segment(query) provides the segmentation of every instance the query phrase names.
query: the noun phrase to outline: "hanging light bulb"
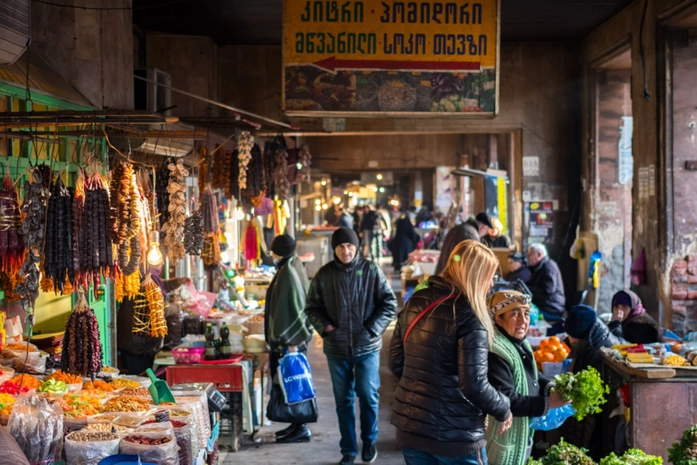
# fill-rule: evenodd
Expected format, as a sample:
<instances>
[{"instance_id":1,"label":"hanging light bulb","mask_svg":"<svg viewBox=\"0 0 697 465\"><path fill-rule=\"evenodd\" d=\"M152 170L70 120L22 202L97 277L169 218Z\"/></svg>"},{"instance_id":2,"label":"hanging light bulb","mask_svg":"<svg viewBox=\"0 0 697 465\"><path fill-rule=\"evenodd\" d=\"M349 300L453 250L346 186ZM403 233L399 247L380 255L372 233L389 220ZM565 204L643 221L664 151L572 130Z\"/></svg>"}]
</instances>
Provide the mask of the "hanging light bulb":
<instances>
[{"instance_id":1,"label":"hanging light bulb","mask_svg":"<svg viewBox=\"0 0 697 465\"><path fill-rule=\"evenodd\" d=\"M327 184L328 183L324 180L322 180L321 183L322 186L326 186Z\"/></svg>"},{"instance_id":2,"label":"hanging light bulb","mask_svg":"<svg viewBox=\"0 0 697 465\"><path fill-rule=\"evenodd\" d=\"M299 162L295 164L297 165L296 166L297 170L301 170L303 168L303 164Z\"/></svg>"},{"instance_id":3,"label":"hanging light bulb","mask_svg":"<svg viewBox=\"0 0 697 465\"><path fill-rule=\"evenodd\" d=\"M321 205L316 205L315 208L316 211L321 211L322 209Z\"/></svg>"},{"instance_id":4,"label":"hanging light bulb","mask_svg":"<svg viewBox=\"0 0 697 465\"><path fill-rule=\"evenodd\" d=\"M163 256L159 248L159 233L156 231L152 231L151 247L147 255L147 260L150 265L155 266L162 264L163 260Z\"/></svg>"},{"instance_id":5,"label":"hanging light bulb","mask_svg":"<svg viewBox=\"0 0 697 465\"><path fill-rule=\"evenodd\" d=\"M235 217L236 219L241 221L242 220L245 218L245 214L242 208L240 207L239 206L236 210L236 214Z\"/></svg>"},{"instance_id":6,"label":"hanging light bulb","mask_svg":"<svg viewBox=\"0 0 697 465\"><path fill-rule=\"evenodd\" d=\"M376 180L381 180L383 179L383 175L381 174L377 174L376 178L378 179Z\"/></svg>"}]
</instances>

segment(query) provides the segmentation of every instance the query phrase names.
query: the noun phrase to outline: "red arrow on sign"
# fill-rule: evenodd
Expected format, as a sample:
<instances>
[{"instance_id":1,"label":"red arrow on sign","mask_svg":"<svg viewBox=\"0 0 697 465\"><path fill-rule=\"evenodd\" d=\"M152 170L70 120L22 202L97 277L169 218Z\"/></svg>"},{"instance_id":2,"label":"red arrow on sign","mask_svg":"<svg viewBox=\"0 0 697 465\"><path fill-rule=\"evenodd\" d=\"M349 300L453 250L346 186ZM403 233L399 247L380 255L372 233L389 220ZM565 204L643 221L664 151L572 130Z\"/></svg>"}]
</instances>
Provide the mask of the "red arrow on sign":
<instances>
[{"instance_id":1,"label":"red arrow on sign","mask_svg":"<svg viewBox=\"0 0 697 465\"><path fill-rule=\"evenodd\" d=\"M420 71L438 70L439 71L465 71L480 70L481 65L480 62L465 62L461 61L455 62L423 61L381 60L342 60L332 56L314 63L314 65L332 72L338 69L349 69L366 70L370 69L379 70L397 70Z\"/></svg>"}]
</instances>

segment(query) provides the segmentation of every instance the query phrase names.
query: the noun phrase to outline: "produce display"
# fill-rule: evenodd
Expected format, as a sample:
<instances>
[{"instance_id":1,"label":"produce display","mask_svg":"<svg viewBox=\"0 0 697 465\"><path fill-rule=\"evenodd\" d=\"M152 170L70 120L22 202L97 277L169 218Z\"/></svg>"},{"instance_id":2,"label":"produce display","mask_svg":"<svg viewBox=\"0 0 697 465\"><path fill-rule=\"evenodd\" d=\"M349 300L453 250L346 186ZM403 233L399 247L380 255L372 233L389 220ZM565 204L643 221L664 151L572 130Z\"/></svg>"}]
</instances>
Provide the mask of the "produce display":
<instances>
[{"instance_id":1,"label":"produce display","mask_svg":"<svg viewBox=\"0 0 697 465\"><path fill-rule=\"evenodd\" d=\"M47 235L45 239L44 252L45 256L44 267L45 277L53 282L54 292L63 294L66 279L73 283L75 279L75 271L73 257L73 233L72 216L73 190L65 187L62 177L58 176L57 180L54 184L48 202L46 226Z\"/></svg>"},{"instance_id":2,"label":"produce display","mask_svg":"<svg viewBox=\"0 0 697 465\"><path fill-rule=\"evenodd\" d=\"M608 457L601 459L599 465L662 465L664 460L660 457L648 455L642 451L637 449L630 449L620 457L618 457L612 452Z\"/></svg>"},{"instance_id":3,"label":"produce display","mask_svg":"<svg viewBox=\"0 0 697 465\"><path fill-rule=\"evenodd\" d=\"M580 448L566 442L562 438L559 443L550 447L546 452L546 456L538 460L529 459L528 465L595 465L594 461L586 455L587 451L586 449Z\"/></svg>"},{"instance_id":4,"label":"produce display","mask_svg":"<svg viewBox=\"0 0 697 465\"><path fill-rule=\"evenodd\" d=\"M142 387L140 383L136 381L124 378L116 378L109 383L115 390L126 388L137 388Z\"/></svg>"},{"instance_id":5,"label":"produce display","mask_svg":"<svg viewBox=\"0 0 697 465\"><path fill-rule=\"evenodd\" d=\"M169 215L167 223L162 226L162 233L165 234L163 243L168 248L168 257L175 266L177 262L184 257L186 253L183 241L184 235L184 226L186 218L186 200L185 196L186 186L184 179L189 174L185 168L181 159L175 163L171 163L167 166L170 172L167 188L167 192L169 195L169 202L168 207Z\"/></svg>"},{"instance_id":6,"label":"produce display","mask_svg":"<svg viewBox=\"0 0 697 465\"><path fill-rule=\"evenodd\" d=\"M68 391L69 387L65 382L52 379L48 379L41 384L38 389L38 392L47 393L64 393Z\"/></svg>"},{"instance_id":7,"label":"produce display","mask_svg":"<svg viewBox=\"0 0 697 465\"><path fill-rule=\"evenodd\" d=\"M693 465L697 464L697 425L695 425L685 431L684 432L678 443L673 443L671 448L668 449L668 454L669 460L672 465Z\"/></svg>"},{"instance_id":8,"label":"produce display","mask_svg":"<svg viewBox=\"0 0 697 465\"><path fill-rule=\"evenodd\" d=\"M57 370L46 378L48 380L52 379L58 381L62 381L68 384L83 384L83 379L79 376L73 374L67 373L61 370Z\"/></svg>"},{"instance_id":9,"label":"produce display","mask_svg":"<svg viewBox=\"0 0 697 465\"><path fill-rule=\"evenodd\" d=\"M12 411L13 406L16 400L14 396L4 393L0 393L0 415L9 415Z\"/></svg>"},{"instance_id":10,"label":"produce display","mask_svg":"<svg viewBox=\"0 0 697 465\"><path fill-rule=\"evenodd\" d=\"M4 348L8 350L20 351L25 352L23 351L34 352L38 352L37 348L29 344L15 343L10 343Z\"/></svg>"},{"instance_id":11,"label":"produce display","mask_svg":"<svg viewBox=\"0 0 697 465\"><path fill-rule=\"evenodd\" d=\"M62 348L61 367L62 371L95 379L102 367L102 346L100 341L98 324L96 316L89 306L82 289L81 289L75 306L67 321Z\"/></svg>"},{"instance_id":12,"label":"produce display","mask_svg":"<svg viewBox=\"0 0 697 465\"><path fill-rule=\"evenodd\" d=\"M126 388L120 391L118 395L127 396L149 397L151 396L150 392L147 388L139 387L137 388Z\"/></svg>"},{"instance_id":13,"label":"produce display","mask_svg":"<svg viewBox=\"0 0 697 465\"><path fill-rule=\"evenodd\" d=\"M83 390L87 391L106 392L112 392L117 389L111 384L101 380L97 380L91 381L86 381L83 386Z\"/></svg>"},{"instance_id":14,"label":"produce display","mask_svg":"<svg viewBox=\"0 0 697 465\"><path fill-rule=\"evenodd\" d=\"M103 411L108 412L144 412L150 410L150 404L151 400L135 396L118 396L108 400L103 407Z\"/></svg>"},{"instance_id":15,"label":"produce display","mask_svg":"<svg viewBox=\"0 0 697 465\"><path fill-rule=\"evenodd\" d=\"M688 360L683 357L679 355L670 355L662 359L662 365L679 367L682 366L693 366Z\"/></svg>"},{"instance_id":16,"label":"produce display","mask_svg":"<svg viewBox=\"0 0 697 465\"><path fill-rule=\"evenodd\" d=\"M24 259L25 247L20 230L22 223L20 215L17 194L14 188L12 180L10 176L9 170L6 170L3 182L3 187L0 191L0 271L7 274L16 275L19 271Z\"/></svg>"},{"instance_id":17,"label":"produce display","mask_svg":"<svg viewBox=\"0 0 697 465\"><path fill-rule=\"evenodd\" d=\"M602 380L598 371L594 367L590 367L576 374L567 373L556 375L553 379L555 383L554 391L558 393L564 400L570 400L573 407L576 411L574 417L580 421L588 415L602 412L601 406L607 402L604 396L609 393L609 388Z\"/></svg>"},{"instance_id":18,"label":"produce display","mask_svg":"<svg viewBox=\"0 0 697 465\"><path fill-rule=\"evenodd\" d=\"M533 354L539 370L543 370L543 362L563 362L568 356L570 352L570 348L566 344L562 343L556 335L540 341L539 349Z\"/></svg>"},{"instance_id":19,"label":"produce display","mask_svg":"<svg viewBox=\"0 0 697 465\"><path fill-rule=\"evenodd\" d=\"M60 403L66 417L73 418L82 418L87 416L96 415L102 411L102 405L99 399L88 394L84 393L82 394L69 394L65 395Z\"/></svg>"}]
</instances>

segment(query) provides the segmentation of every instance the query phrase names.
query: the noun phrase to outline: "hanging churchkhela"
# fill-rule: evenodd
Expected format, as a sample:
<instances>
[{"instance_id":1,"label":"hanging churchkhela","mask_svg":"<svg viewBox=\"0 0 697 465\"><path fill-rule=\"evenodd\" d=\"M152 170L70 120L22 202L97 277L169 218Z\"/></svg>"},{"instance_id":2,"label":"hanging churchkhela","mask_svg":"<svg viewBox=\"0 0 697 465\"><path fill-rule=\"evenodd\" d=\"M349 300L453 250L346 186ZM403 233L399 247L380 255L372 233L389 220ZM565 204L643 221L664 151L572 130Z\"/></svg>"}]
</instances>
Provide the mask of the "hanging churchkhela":
<instances>
[{"instance_id":1,"label":"hanging churchkhela","mask_svg":"<svg viewBox=\"0 0 697 465\"><path fill-rule=\"evenodd\" d=\"M118 262L120 270L127 276L133 274L138 267L142 256L141 246L139 234L141 225L140 214L140 193L136 181L135 172L130 164L119 162L112 171L112 178L110 188L110 203L109 226L111 241L118 246Z\"/></svg>"},{"instance_id":2,"label":"hanging churchkhela","mask_svg":"<svg viewBox=\"0 0 697 465\"><path fill-rule=\"evenodd\" d=\"M201 197L201 211L203 218L203 232L205 235L203 242L203 248L201 255L204 265L208 270L216 268L221 260L220 247L218 238L219 224L218 219L217 202L216 198L210 187L207 187Z\"/></svg>"},{"instance_id":3,"label":"hanging churchkhela","mask_svg":"<svg viewBox=\"0 0 697 465\"><path fill-rule=\"evenodd\" d=\"M89 377L93 380L101 370L103 349L99 337L99 331L97 319L87 302L84 291L81 287L78 292L78 300L66 324L62 346L61 369L65 372L85 377Z\"/></svg>"},{"instance_id":4,"label":"hanging churchkhela","mask_svg":"<svg viewBox=\"0 0 697 465\"><path fill-rule=\"evenodd\" d=\"M114 261L112 251L112 245L109 235L108 219L109 213L109 195L106 182L100 173L96 173L84 181L85 195L81 226L79 233L79 251L80 265L78 283L87 287L93 283L93 290L96 296L101 275L111 276Z\"/></svg>"},{"instance_id":5,"label":"hanging churchkhela","mask_svg":"<svg viewBox=\"0 0 697 465\"><path fill-rule=\"evenodd\" d=\"M299 152L298 157L298 161L301 165L301 167L298 171L297 176L297 182L299 183L304 182L311 183L311 171L310 167L312 158L307 145L304 145Z\"/></svg>"},{"instance_id":6,"label":"hanging churchkhela","mask_svg":"<svg viewBox=\"0 0 697 465\"><path fill-rule=\"evenodd\" d=\"M280 200L287 200L290 183L288 179L288 160L287 162L288 154L284 148L277 148L275 156L274 181L277 195Z\"/></svg>"},{"instance_id":7,"label":"hanging churchkhela","mask_svg":"<svg viewBox=\"0 0 697 465\"><path fill-rule=\"evenodd\" d=\"M53 282L53 291L63 293L66 279L73 283L75 278L74 273L72 227L72 209L73 197L69 189L65 187L61 176L59 176L52 189L48 203L46 235L44 249L44 270L46 277Z\"/></svg>"},{"instance_id":8,"label":"hanging churchkhela","mask_svg":"<svg viewBox=\"0 0 697 465\"><path fill-rule=\"evenodd\" d=\"M16 275L21 267L24 259L25 247L19 230L21 227L21 220L16 192L9 174L9 170L7 170L4 177L3 184L3 188L0 192L0 271L9 275Z\"/></svg>"},{"instance_id":9,"label":"hanging churchkhela","mask_svg":"<svg viewBox=\"0 0 697 465\"><path fill-rule=\"evenodd\" d=\"M24 201L20 210L26 215L20 231L28 251L19 273L19 278L24 280L15 287L15 292L21 296L22 304L25 311L31 311L39 294L39 273L40 253L43 247L44 239L46 211L46 202L48 198L48 192L42 184L42 175L37 169L32 172L33 182L25 181L24 190Z\"/></svg>"},{"instance_id":10,"label":"hanging churchkhela","mask_svg":"<svg viewBox=\"0 0 697 465\"><path fill-rule=\"evenodd\" d=\"M247 185L247 169L252 157L252 149L254 145L254 138L249 131L242 131L239 136L238 143L238 160L239 166L238 183L240 189L246 189Z\"/></svg>"},{"instance_id":11,"label":"hanging churchkhela","mask_svg":"<svg viewBox=\"0 0 697 465\"><path fill-rule=\"evenodd\" d=\"M170 171L169 180L167 191L169 194L169 218L166 224L162 227L162 231L165 235L163 243L167 246L169 259L174 265L187 254L183 243L184 235L184 225L186 218L186 202L185 193L186 187L184 179L188 174L181 159L175 163L171 163L168 167Z\"/></svg>"},{"instance_id":12,"label":"hanging churchkhela","mask_svg":"<svg viewBox=\"0 0 697 465\"><path fill-rule=\"evenodd\" d=\"M203 227L204 219L201 210L196 210L186 219L184 229L184 244L186 253L190 255L199 256L203 247L204 239Z\"/></svg>"}]
</instances>

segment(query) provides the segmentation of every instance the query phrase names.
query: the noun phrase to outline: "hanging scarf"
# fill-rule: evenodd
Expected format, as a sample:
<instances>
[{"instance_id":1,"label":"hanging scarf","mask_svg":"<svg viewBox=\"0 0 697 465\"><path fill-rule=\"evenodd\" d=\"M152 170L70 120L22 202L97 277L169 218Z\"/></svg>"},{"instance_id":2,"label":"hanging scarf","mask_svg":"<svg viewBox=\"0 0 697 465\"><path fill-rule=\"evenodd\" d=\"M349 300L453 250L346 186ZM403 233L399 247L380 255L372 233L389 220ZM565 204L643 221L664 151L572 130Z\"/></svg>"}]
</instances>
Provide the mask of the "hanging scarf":
<instances>
[{"instance_id":1,"label":"hanging scarf","mask_svg":"<svg viewBox=\"0 0 697 465\"><path fill-rule=\"evenodd\" d=\"M499 436L498 432L500 424L491 415L488 419L487 438L487 456L489 463L500 465L524 465L530 436L529 417L513 417L512 427ZM512 368L515 391L524 396L528 396L528 385L524 366L520 355L513 343L496 329L494 340L491 351L501 357ZM522 345L533 353L526 339ZM533 363L535 378L537 378L537 366Z\"/></svg>"}]
</instances>

